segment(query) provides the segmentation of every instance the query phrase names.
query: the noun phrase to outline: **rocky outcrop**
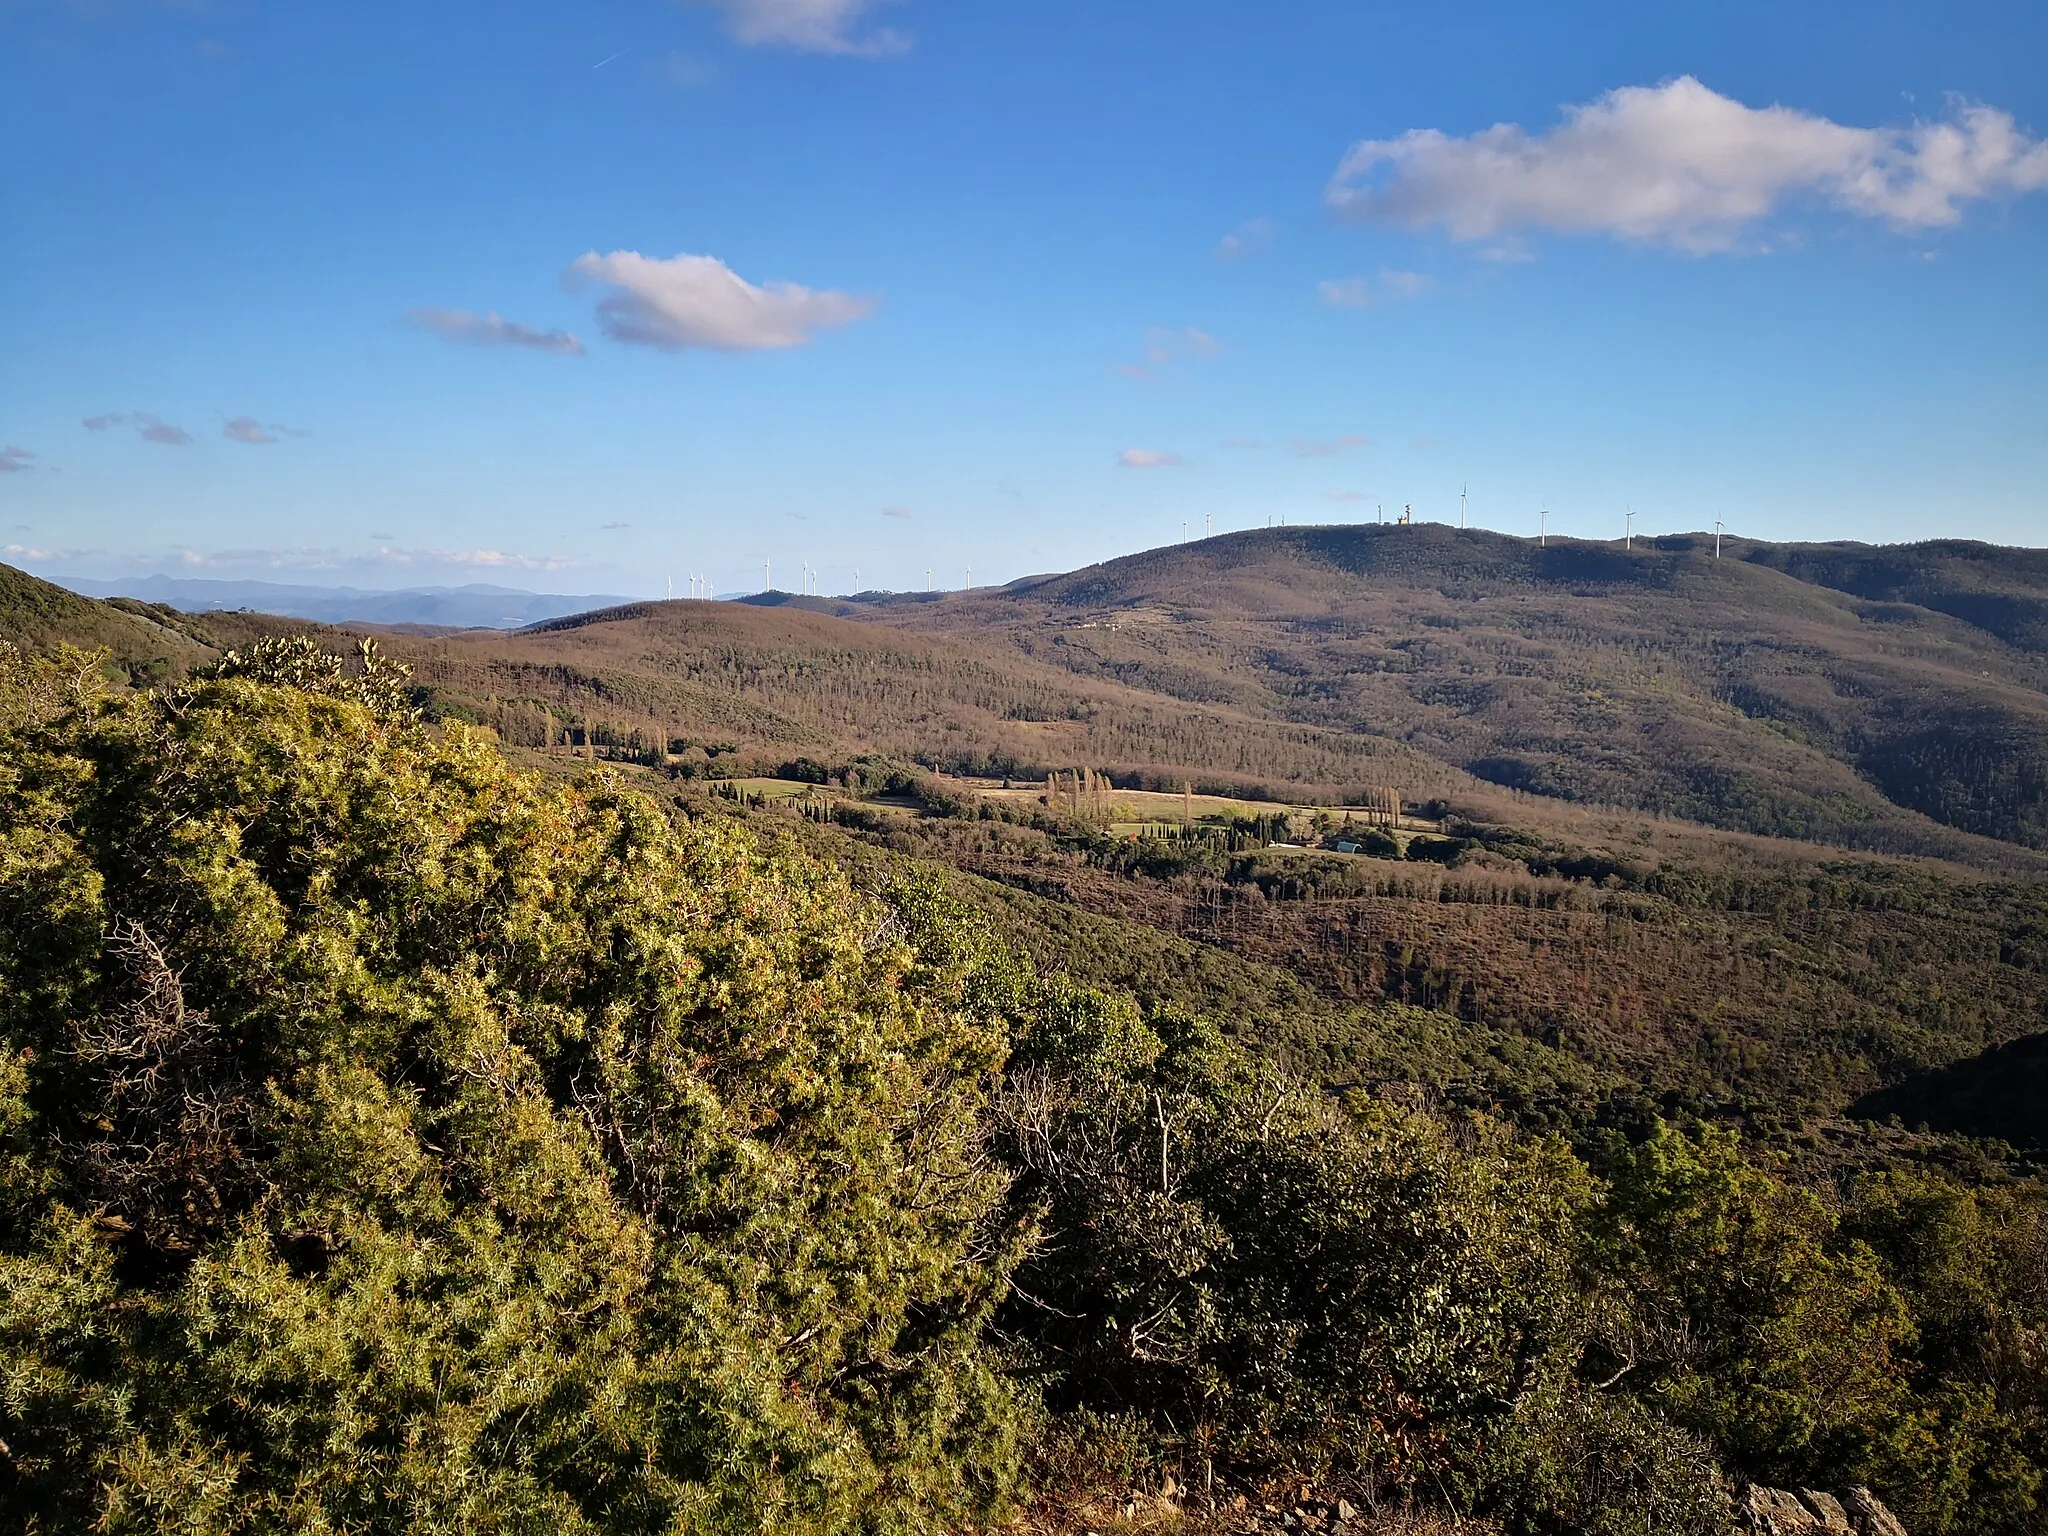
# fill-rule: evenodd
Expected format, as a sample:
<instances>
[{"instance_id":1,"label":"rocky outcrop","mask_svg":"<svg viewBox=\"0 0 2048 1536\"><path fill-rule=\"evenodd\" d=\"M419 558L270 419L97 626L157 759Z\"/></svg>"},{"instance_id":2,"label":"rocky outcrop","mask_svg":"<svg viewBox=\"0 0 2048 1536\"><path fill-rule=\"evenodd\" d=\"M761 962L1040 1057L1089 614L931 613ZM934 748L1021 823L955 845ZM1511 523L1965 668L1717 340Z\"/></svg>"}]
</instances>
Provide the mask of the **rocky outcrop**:
<instances>
[{"instance_id":1,"label":"rocky outcrop","mask_svg":"<svg viewBox=\"0 0 2048 1536\"><path fill-rule=\"evenodd\" d=\"M1749 1484L1738 1502L1738 1527L1757 1536L1907 1536L1903 1526L1866 1487L1851 1488L1838 1497L1825 1491L1806 1489L1791 1491Z\"/></svg>"}]
</instances>

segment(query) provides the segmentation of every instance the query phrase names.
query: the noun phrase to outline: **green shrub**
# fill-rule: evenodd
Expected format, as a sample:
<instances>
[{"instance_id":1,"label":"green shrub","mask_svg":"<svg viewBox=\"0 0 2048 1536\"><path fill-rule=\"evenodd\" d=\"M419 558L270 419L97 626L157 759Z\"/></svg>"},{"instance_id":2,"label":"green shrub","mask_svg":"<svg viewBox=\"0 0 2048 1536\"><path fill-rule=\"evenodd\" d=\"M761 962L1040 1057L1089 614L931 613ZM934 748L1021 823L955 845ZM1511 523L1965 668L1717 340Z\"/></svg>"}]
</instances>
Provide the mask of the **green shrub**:
<instances>
[{"instance_id":1,"label":"green shrub","mask_svg":"<svg viewBox=\"0 0 2048 1536\"><path fill-rule=\"evenodd\" d=\"M170 693L29 709L0 746L0 1416L10 1520L41 1530L872 1530L937 1528L996 1503L1016 1465L1009 1392L976 1348L981 1321L1003 1288L1014 1240L997 1218L1004 1180L982 1154L976 1118L1002 1050L1001 1024L968 996L965 969L912 949L903 922L827 868L716 821L673 829L648 801L598 776L568 788L515 776L485 738L408 718L390 681L280 651ZM0 694L50 689L17 669Z\"/></svg>"}]
</instances>

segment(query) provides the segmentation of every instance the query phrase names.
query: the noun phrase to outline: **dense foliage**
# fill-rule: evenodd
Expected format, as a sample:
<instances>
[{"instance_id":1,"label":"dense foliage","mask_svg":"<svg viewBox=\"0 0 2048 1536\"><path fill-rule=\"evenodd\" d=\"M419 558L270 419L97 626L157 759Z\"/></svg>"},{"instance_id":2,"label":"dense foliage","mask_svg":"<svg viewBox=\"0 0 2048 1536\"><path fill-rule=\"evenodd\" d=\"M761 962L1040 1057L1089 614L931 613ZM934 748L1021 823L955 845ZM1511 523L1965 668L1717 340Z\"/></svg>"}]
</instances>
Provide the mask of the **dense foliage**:
<instances>
[{"instance_id":1,"label":"dense foliage","mask_svg":"<svg viewBox=\"0 0 2048 1536\"><path fill-rule=\"evenodd\" d=\"M2048 1218L2034 1189L1979 1190L1899 1169L1809 1191L1720 1131L1649 1123L1588 1149L1406 1094L1333 1094L1287 1074L1203 1017L1062 976L923 878L860 889L838 868L753 832L722 801L666 810L603 773L559 783L513 773L486 734L420 721L404 681L367 649L352 668L304 642L270 641L155 694L106 694L92 666L0 659L0 1508L27 1530L935 1531L987 1517L1100 1425L1202 1489L1306 1472L1363 1491L1412 1490L1538 1533L1723 1530L1733 1477L1875 1485L1920 1535L2019 1536L2040 1526L2048 1430Z\"/></svg>"},{"instance_id":2,"label":"dense foliage","mask_svg":"<svg viewBox=\"0 0 2048 1536\"><path fill-rule=\"evenodd\" d=\"M8 1507L39 1529L577 1529L922 1527L988 1503L1009 1475L1008 1399L975 1346L1008 1264L975 1122L1000 1037L885 913L815 862L771 853L729 828L672 828L649 803L602 781L561 788L514 776L489 742L366 706L351 679L297 671L295 689L224 676L151 698L100 698L12 736L0 766L0 1026L5 1042L0 1358Z\"/></svg>"}]
</instances>

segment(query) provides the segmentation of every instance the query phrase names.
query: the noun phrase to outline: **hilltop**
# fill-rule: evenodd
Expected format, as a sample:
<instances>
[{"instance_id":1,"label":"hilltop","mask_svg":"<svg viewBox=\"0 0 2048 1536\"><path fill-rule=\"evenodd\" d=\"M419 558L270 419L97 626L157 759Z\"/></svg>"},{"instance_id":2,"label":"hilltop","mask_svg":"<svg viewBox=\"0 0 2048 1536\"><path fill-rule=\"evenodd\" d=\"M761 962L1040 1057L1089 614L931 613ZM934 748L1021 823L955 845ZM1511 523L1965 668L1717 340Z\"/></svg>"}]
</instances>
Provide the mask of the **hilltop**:
<instances>
[{"instance_id":1,"label":"hilltop","mask_svg":"<svg viewBox=\"0 0 2048 1536\"><path fill-rule=\"evenodd\" d=\"M62 644L74 645L90 651L105 650L111 670L136 681L178 675L207 655L209 650L179 626L179 616L135 602L110 603L84 597L0 563L0 638L34 651Z\"/></svg>"},{"instance_id":2,"label":"hilltop","mask_svg":"<svg viewBox=\"0 0 2048 1536\"><path fill-rule=\"evenodd\" d=\"M2037 849L2048 843L2048 665L2027 616L2048 600L2048 561L2024 550L1999 561L1949 544L1880 552L1726 542L1720 559L1700 537L1637 540L1635 549L1554 539L1545 546L1476 529L1371 526L1257 530L1134 555L1063 576L911 606L860 607L869 623L1003 641L1020 656L1193 703L1226 705L1266 719L1393 739L1487 781L1549 797L1637 808L1719 826L1863 848L1985 859L1985 838Z\"/></svg>"}]
</instances>

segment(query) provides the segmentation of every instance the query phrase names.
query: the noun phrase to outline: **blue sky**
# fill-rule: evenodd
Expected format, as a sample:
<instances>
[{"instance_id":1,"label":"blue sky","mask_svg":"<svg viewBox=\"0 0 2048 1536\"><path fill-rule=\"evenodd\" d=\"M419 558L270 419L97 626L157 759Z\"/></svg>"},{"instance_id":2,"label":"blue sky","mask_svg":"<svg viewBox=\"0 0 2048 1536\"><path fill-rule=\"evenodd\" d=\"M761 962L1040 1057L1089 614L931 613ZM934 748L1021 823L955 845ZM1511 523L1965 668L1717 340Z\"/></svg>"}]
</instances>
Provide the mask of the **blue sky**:
<instances>
[{"instance_id":1,"label":"blue sky","mask_svg":"<svg viewBox=\"0 0 2048 1536\"><path fill-rule=\"evenodd\" d=\"M821 591L978 583L1073 566L1202 531L1395 514L1454 521L1464 485L1475 524L1592 536L1713 526L1767 538L2048 537L2048 11L2037 5L1578 7L894 0L615 0L578 6L0 0L0 496L0 557L55 578L150 572L382 586L481 579L548 590L685 591L694 572L722 591L796 585L807 562Z\"/></svg>"}]
</instances>

